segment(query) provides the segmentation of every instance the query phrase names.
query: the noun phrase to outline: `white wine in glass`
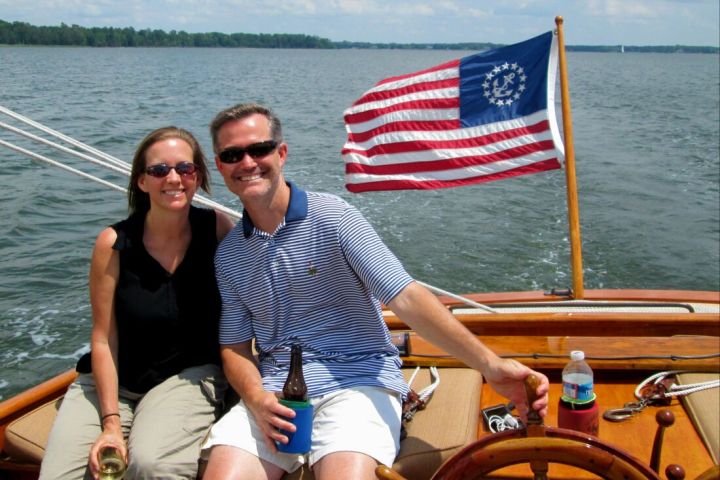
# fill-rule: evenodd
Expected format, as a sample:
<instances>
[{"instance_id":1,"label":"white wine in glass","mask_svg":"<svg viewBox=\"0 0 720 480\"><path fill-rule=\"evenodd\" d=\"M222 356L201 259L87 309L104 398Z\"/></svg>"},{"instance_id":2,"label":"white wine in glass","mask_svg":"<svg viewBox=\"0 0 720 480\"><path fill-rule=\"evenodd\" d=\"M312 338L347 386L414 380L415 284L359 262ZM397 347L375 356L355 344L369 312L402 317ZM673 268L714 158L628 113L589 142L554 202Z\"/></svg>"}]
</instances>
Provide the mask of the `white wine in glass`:
<instances>
[{"instance_id":1,"label":"white wine in glass","mask_svg":"<svg viewBox=\"0 0 720 480\"><path fill-rule=\"evenodd\" d=\"M122 458L118 449L111 446L106 446L101 449L98 455L99 465L100 463L99 480L121 480L125 474L126 466L124 459Z\"/></svg>"}]
</instances>

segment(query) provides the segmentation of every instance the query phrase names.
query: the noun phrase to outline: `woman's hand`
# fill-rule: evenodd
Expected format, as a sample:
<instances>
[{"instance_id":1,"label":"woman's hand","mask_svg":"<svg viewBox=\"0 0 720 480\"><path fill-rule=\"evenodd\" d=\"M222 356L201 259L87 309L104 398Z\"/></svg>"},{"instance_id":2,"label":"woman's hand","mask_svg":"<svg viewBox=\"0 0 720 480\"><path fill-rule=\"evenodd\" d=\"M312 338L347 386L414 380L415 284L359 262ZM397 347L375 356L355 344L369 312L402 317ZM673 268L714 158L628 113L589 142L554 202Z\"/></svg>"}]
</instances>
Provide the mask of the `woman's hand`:
<instances>
[{"instance_id":1,"label":"woman's hand","mask_svg":"<svg viewBox=\"0 0 720 480\"><path fill-rule=\"evenodd\" d=\"M99 476L99 452L106 447L112 447L116 448L126 464L128 463L127 450L121 429L117 428L106 428L103 432L97 439L91 448L88 463L93 478L97 480Z\"/></svg>"}]
</instances>

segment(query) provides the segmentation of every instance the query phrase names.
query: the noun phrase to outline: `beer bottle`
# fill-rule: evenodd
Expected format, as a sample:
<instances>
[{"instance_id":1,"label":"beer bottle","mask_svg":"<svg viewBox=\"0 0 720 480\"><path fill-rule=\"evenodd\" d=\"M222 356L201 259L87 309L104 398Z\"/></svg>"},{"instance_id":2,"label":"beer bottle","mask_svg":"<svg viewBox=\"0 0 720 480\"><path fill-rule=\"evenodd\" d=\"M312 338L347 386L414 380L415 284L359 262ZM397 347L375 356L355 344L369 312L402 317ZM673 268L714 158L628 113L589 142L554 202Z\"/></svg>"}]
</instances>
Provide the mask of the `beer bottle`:
<instances>
[{"instance_id":1,"label":"beer bottle","mask_svg":"<svg viewBox=\"0 0 720 480\"><path fill-rule=\"evenodd\" d=\"M307 402L307 387L304 380L302 365L302 348L299 344L294 344L291 349L291 360L289 373L283 388L283 398L286 400L303 402Z\"/></svg>"}]
</instances>

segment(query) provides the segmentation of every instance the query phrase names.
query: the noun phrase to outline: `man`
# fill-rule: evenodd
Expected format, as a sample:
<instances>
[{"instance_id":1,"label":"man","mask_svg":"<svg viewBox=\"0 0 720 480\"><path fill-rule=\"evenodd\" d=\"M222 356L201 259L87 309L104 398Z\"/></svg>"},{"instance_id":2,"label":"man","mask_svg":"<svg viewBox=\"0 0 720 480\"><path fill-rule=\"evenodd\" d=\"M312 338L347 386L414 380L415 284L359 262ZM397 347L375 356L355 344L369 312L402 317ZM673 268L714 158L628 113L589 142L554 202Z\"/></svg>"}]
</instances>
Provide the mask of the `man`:
<instances>
[{"instance_id":1,"label":"man","mask_svg":"<svg viewBox=\"0 0 720 480\"><path fill-rule=\"evenodd\" d=\"M204 479L277 478L300 467L305 457L277 452L276 442L288 442L280 430L294 431L288 419L295 413L279 403L275 393L280 391L287 376L291 345L301 343L304 353L304 375L314 410L312 449L307 459L319 480L342 478L373 479L377 462L391 466L399 448L401 400L408 390L401 373L397 350L391 345L378 303L383 301L395 314L420 335L481 372L493 387L523 409L526 403L523 380L532 372L541 379L534 408L546 414L548 378L514 361L500 359L454 318L433 294L414 282L358 211L336 196L302 191L282 176L289 148L283 142L280 122L268 108L253 104L239 104L218 114L211 125L216 164L229 189L240 197L244 207L243 221L225 239L216 253L216 273L223 303L220 331L221 355L228 380L242 399L213 428L204 449L211 449ZM259 357L253 356L253 340Z\"/></svg>"}]
</instances>

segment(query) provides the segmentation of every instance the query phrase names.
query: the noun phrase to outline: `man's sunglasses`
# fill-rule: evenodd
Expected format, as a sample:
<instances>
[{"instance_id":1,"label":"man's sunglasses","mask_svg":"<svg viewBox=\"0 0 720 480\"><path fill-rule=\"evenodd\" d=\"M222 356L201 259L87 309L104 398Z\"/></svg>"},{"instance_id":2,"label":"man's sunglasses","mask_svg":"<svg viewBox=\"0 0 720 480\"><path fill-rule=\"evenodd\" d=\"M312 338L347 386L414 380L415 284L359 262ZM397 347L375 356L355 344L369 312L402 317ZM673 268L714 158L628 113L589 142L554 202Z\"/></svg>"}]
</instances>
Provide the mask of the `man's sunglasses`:
<instances>
[{"instance_id":1,"label":"man's sunglasses","mask_svg":"<svg viewBox=\"0 0 720 480\"><path fill-rule=\"evenodd\" d=\"M224 150L218 154L219 160L223 163L231 164L233 163L237 163L243 160L246 154L255 160L266 156L278 147L278 142L274 140L268 140L261 142L252 144L245 147L231 147Z\"/></svg>"},{"instance_id":2,"label":"man's sunglasses","mask_svg":"<svg viewBox=\"0 0 720 480\"><path fill-rule=\"evenodd\" d=\"M146 168L145 169L145 173L151 176L159 178L165 177L174 169L180 176L189 176L195 174L198 168L196 164L188 162L181 162L174 166L170 166L164 163L152 165Z\"/></svg>"}]
</instances>

